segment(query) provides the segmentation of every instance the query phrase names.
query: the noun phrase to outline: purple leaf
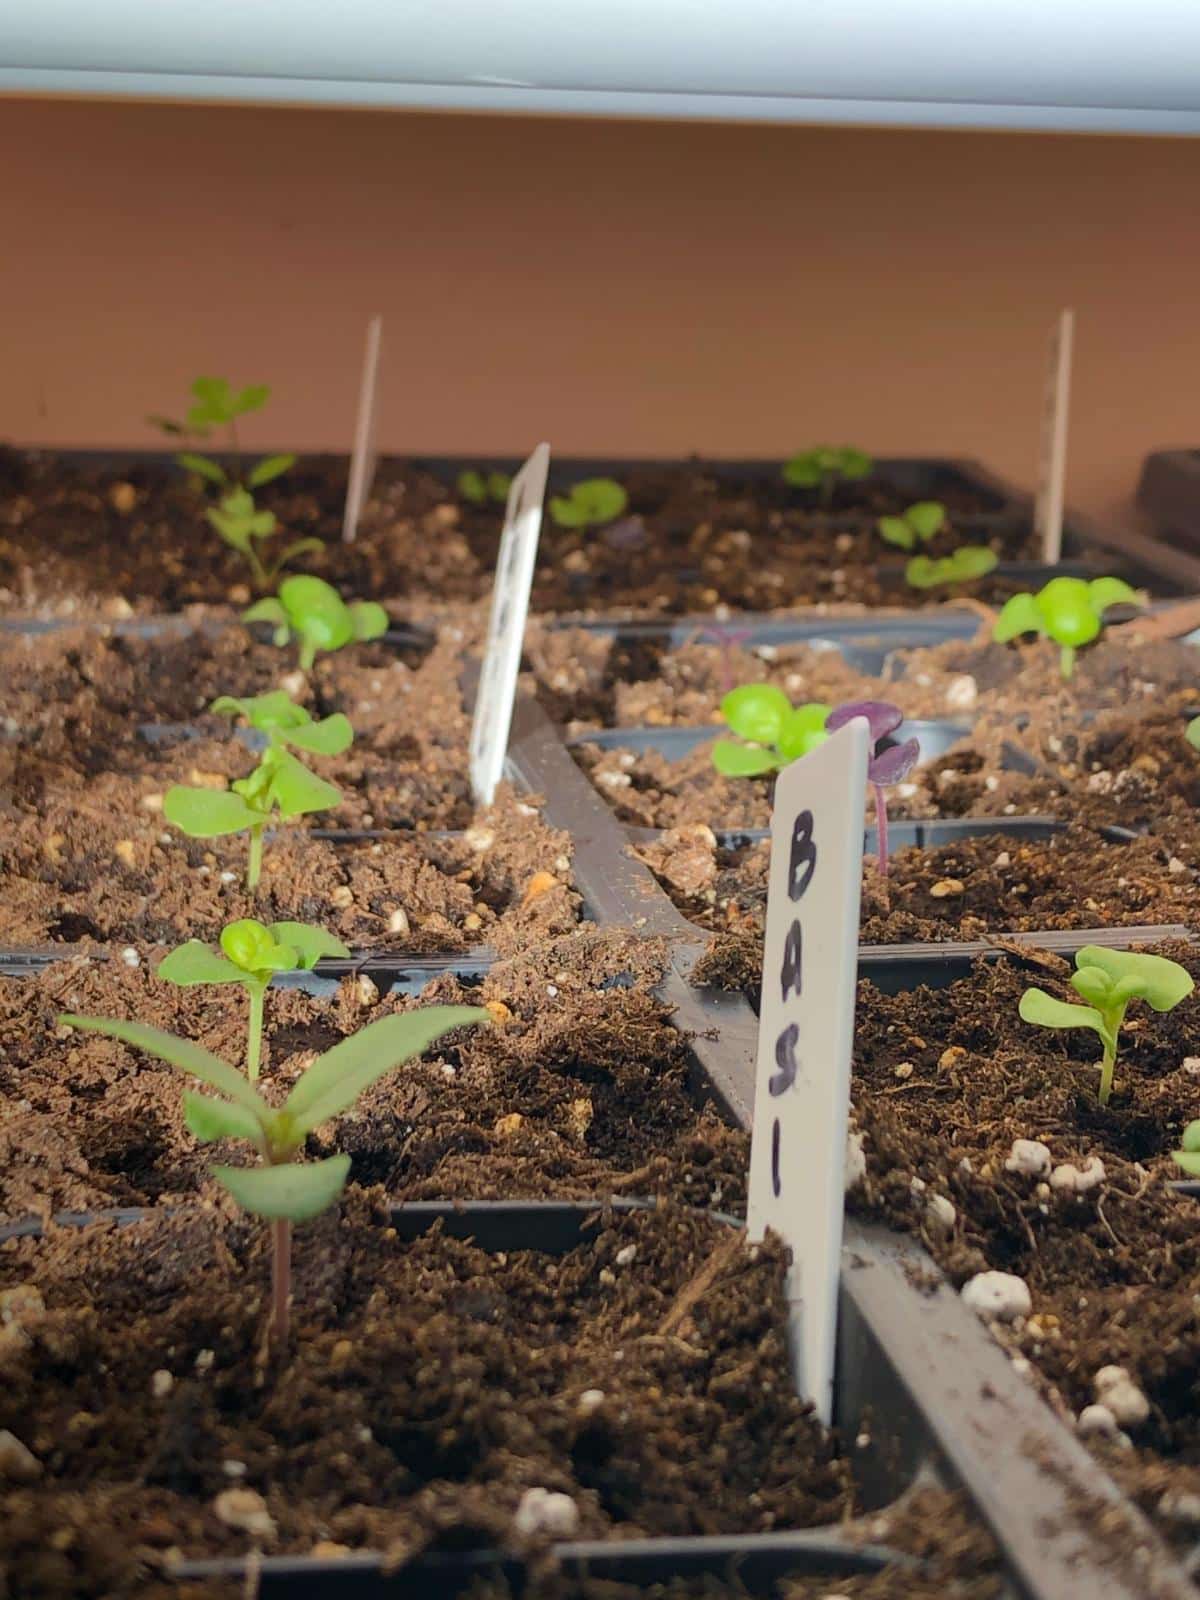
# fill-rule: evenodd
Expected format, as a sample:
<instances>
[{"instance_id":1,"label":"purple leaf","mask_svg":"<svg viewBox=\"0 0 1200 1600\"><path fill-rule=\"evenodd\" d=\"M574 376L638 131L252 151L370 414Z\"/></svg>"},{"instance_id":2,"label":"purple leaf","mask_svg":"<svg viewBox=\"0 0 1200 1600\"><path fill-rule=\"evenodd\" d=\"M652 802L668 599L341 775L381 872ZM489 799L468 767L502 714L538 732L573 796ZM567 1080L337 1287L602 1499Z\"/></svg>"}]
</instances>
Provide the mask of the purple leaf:
<instances>
[{"instance_id":1,"label":"purple leaf","mask_svg":"<svg viewBox=\"0 0 1200 1600\"><path fill-rule=\"evenodd\" d=\"M920 758L920 747L917 738L911 738L900 744L890 746L868 762L868 779L871 783L882 786L890 786L902 781L916 766Z\"/></svg>"},{"instance_id":2,"label":"purple leaf","mask_svg":"<svg viewBox=\"0 0 1200 1600\"><path fill-rule=\"evenodd\" d=\"M826 730L832 733L857 717L864 717L868 722L872 741L876 746L881 739L896 729L903 720L903 712L896 706L887 702L867 700L842 704L832 711L826 721Z\"/></svg>"}]
</instances>

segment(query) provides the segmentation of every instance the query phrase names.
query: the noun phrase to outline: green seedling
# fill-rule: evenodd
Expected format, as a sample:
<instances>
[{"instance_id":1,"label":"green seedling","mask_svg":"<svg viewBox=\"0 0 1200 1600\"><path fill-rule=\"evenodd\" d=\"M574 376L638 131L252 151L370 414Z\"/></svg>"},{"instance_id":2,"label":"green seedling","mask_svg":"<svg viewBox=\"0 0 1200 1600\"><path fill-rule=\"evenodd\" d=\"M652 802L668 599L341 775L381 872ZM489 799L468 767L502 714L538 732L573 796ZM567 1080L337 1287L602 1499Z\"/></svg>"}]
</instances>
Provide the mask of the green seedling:
<instances>
[{"instance_id":1,"label":"green seedling","mask_svg":"<svg viewBox=\"0 0 1200 1600\"><path fill-rule=\"evenodd\" d=\"M1121 1026L1131 999L1142 999L1156 1012L1170 1011L1194 990L1193 979L1181 965L1163 957L1090 946L1075 953L1076 971L1069 982L1085 1003L1079 1004L1059 1000L1037 988L1026 989L1019 1002L1019 1015L1026 1022L1053 1029L1088 1028L1096 1032L1102 1044L1103 1054L1100 1070L1099 1102L1106 1105L1111 1092Z\"/></svg>"},{"instance_id":2,"label":"green seedling","mask_svg":"<svg viewBox=\"0 0 1200 1600\"><path fill-rule=\"evenodd\" d=\"M243 478L239 470L240 452L237 430L237 418L262 409L271 394L268 385L250 385L236 392L225 378L199 377L191 385L192 402L182 422L155 415L147 420L170 436L185 439L207 439L215 429L227 429L232 458L229 468L209 456L188 451L176 455L177 462L191 473L221 489L242 484L251 490L261 487L279 477L295 463L294 453L276 454L260 459Z\"/></svg>"},{"instance_id":3,"label":"green seedling","mask_svg":"<svg viewBox=\"0 0 1200 1600\"><path fill-rule=\"evenodd\" d=\"M460 473L456 482L457 490L461 497L478 506L482 506L492 501L504 504L511 490L511 475L498 471L483 472L476 469L467 469Z\"/></svg>"},{"instance_id":4,"label":"green seedling","mask_svg":"<svg viewBox=\"0 0 1200 1600\"><path fill-rule=\"evenodd\" d=\"M276 597L259 601L241 614L246 622L263 621L272 624L274 644L284 647L293 636L299 641L299 667L306 672L312 669L317 651L335 651L352 642L368 641L383 636L389 625L386 610L376 602L356 601L348 603L324 580L308 575L298 575L283 579Z\"/></svg>"},{"instance_id":5,"label":"green seedling","mask_svg":"<svg viewBox=\"0 0 1200 1600\"><path fill-rule=\"evenodd\" d=\"M1069 680L1074 670L1076 651L1097 638L1101 630L1104 611L1118 603L1138 604L1138 595L1126 582L1114 577L1103 577L1088 581L1072 577L1058 577L1049 581L1037 594L1023 593L1011 597L1002 608L993 632L994 642L1007 642L1021 634L1031 632L1053 640L1060 645L1060 665L1062 677Z\"/></svg>"},{"instance_id":6,"label":"green seedling","mask_svg":"<svg viewBox=\"0 0 1200 1600\"><path fill-rule=\"evenodd\" d=\"M1172 1152L1172 1159L1192 1177L1200 1177L1200 1120L1194 1120L1188 1124L1183 1133L1179 1150Z\"/></svg>"},{"instance_id":7,"label":"green seedling","mask_svg":"<svg viewBox=\"0 0 1200 1600\"><path fill-rule=\"evenodd\" d=\"M1190 720L1185 729L1185 738L1195 749L1200 749L1200 716Z\"/></svg>"},{"instance_id":8,"label":"green seedling","mask_svg":"<svg viewBox=\"0 0 1200 1600\"><path fill-rule=\"evenodd\" d=\"M711 754L715 768L726 777L748 777L778 771L825 741L825 721L832 707L819 703L810 703L794 708L783 690L772 684L746 684L730 690L721 700L721 713L729 728L747 743L718 739Z\"/></svg>"},{"instance_id":9,"label":"green seedling","mask_svg":"<svg viewBox=\"0 0 1200 1600\"><path fill-rule=\"evenodd\" d=\"M289 543L270 561L265 561L261 549L278 531L278 522L273 512L258 509L249 488L237 484L223 495L218 506L206 509L206 518L224 542L243 556L250 566L254 582L259 588L268 588L276 582L283 567L300 555L323 550L324 542L316 537L306 537Z\"/></svg>"},{"instance_id":10,"label":"green seedling","mask_svg":"<svg viewBox=\"0 0 1200 1600\"><path fill-rule=\"evenodd\" d=\"M252 892L257 886L261 871L264 830L274 820L288 822L303 814L329 809L341 801L341 791L312 772L291 752L290 746L315 754L332 755L344 752L354 737L348 720L339 712L314 723L303 707L294 705L282 691L248 700L220 697L211 708L225 714L242 714L269 737L256 769L247 778L235 780L226 791L172 785L163 798L163 810L167 820L190 837L209 838L248 832L249 844L246 885Z\"/></svg>"},{"instance_id":11,"label":"green seedling","mask_svg":"<svg viewBox=\"0 0 1200 1600\"><path fill-rule=\"evenodd\" d=\"M911 587L922 589L968 582L985 576L997 566L998 556L987 546L962 546L947 557L936 559L922 555L914 556L905 564L905 580Z\"/></svg>"},{"instance_id":12,"label":"green seedling","mask_svg":"<svg viewBox=\"0 0 1200 1600\"><path fill-rule=\"evenodd\" d=\"M341 1154L308 1164L297 1161L309 1134L349 1109L367 1089L404 1062L418 1055L454 1028L488 1023L486 1010L460 1006L432 1006L382 1018L325 1052L305 1071L280 1107L271 1106L241 1072L195 1043L150 1026L129 1021L64 1014L57 1019L60 1025L101 1033L150 1054L217 1091L217 1096L184 1091L184 1116L187 1127L201 1143L230 1138L247 1141L260 1158L259 1166L213 1165L210 1173L245 1211L271 1221L273 1247L271 1333L281 1346L287 1340L290 1314L292 1225L314 1218L336 1201L348 1179L351 1157Z\"/></svg>"},{"instance_id":13,"label":"green seedling","mask_svg":"<svg viewBox=\"0 0 1200 1600\"><path fill-rule=\"evenodd\" d=\"M782 474L785 481L794 487L818 490L820 503L824 506L830 506L838 482L860 480L870 475L874 466L872 458L861 450L851 447L823 447L813 448L795 455L783 465Z\"/></svg>"},{"instance_id":14,"label":"green seedling","mask_svg":"<svg viewBox=\"0 0 1200 1600\"><path fill-rule=\"evenodd\" d=\"M246 1070L249 1081L256 1081L260 1070L265 995L274 973L297 970L310 971L322 957L349 957L350 952L342 942L322 929L301 923L285 921L266 926L251 918L228 923L220 935L221 956L216 954L205 943L193 939L169 953L158 966L157 977L181 986L240 984L247 992L249 1004L246 1058Z\"/></svg>"},{"instance_id":15,"label":"green seedling","mask_svg":"<svg viewBox=\"0 0 1200 1600\"><path fill-rule=\"evenodd\" d=\"M581 481L573 485L566 496L552 496L549 501L550 516L558 526L569 528L598 527L613 521L624 513L628 504L627 492L619 483L607 478L595 478Z\"/></svg>"},{"instance_id":16,"label":"green seedling","mask_svg":"<svg viewBox=\"0 0 1200 1600\"><path fill-rule=\"evenodd\" d=\"M877 528L882 538L887 542L908 551L915 549L918 544L926 543L945 528L947 520L944 506L940 502L926 501L913 504L899 515L884 516L878 519Z\"/></svg>"}]
</instances>

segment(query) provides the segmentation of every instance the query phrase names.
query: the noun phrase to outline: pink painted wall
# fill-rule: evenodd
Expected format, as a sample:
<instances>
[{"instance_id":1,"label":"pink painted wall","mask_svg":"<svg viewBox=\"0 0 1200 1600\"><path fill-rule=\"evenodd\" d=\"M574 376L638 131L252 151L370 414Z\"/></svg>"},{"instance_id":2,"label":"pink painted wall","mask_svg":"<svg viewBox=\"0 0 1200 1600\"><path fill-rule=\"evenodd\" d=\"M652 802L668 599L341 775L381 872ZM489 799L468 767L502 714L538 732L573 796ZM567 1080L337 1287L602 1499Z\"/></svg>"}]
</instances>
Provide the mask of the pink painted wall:
<instances>
[{"instance_id":1,"label":"pink painted wall","mask_svg":"<svg viewBox=\"0 0 1200 1600\"><path fill-rule=\"evenodd\" d=\"M1126 501L1147 448L1200 440L1200 337L1194 312L1200 251L1200 142L487 118L183 106L0 101L3 333L0 337L0 437L33 443L148 443L144 412L178 407L188 379L203 370L273 383L277 394L251 442L344 448L349 438L365 318L378 308L387 318L381 442L388 448L518 451L547 436L561 452L778 453L825 439L860 443L879 452L972 453L1028 483L1034 473L1046 334L1060 304L1075 305L1079 324L1068 494L1078 505L1106 514Z\"/></svg>"}]
</instances>

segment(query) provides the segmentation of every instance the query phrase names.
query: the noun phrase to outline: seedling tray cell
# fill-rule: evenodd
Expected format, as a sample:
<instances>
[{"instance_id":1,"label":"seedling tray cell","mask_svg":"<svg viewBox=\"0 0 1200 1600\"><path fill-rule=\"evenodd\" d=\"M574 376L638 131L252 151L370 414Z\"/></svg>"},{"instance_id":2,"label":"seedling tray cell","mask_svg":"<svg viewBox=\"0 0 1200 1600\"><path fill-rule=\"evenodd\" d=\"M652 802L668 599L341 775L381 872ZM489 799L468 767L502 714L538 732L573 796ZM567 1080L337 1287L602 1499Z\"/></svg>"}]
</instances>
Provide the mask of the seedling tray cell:
<instances>
[{"instance_id":1,"label":"seedling tray cell","mask_svg":"<svg viewBox=\"0 0 1200 1600\"><path fill-rule=\"evenodd\" d=\"M642 753L655 751L668 760L682 760L702 744L729 735L726 725L634 727L599 730L575 735L568 742L572 745L591 744L603 749L627 749ZM929 720L913 719L904 721L884 743L884 748L915 736L921 744L922 764L938 759L972 731L972 723L947 719Z\"/></svg>"}]
</instances>

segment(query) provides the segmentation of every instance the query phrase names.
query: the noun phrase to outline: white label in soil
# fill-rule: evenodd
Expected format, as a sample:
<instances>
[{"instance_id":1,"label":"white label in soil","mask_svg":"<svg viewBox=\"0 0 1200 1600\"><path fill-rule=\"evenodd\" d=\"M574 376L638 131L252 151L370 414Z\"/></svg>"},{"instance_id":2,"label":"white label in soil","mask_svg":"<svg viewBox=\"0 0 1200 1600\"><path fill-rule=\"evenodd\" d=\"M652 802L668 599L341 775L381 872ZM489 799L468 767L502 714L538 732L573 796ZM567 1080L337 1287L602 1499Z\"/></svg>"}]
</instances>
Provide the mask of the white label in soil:
<instances>
[{"instance_id":1,"label":"white label in soil","mask_svg":"<svg viewBox=\"0 0 1200 1600\"><path fill-rule=\"evenodd\" d=\"M858 946L858 936L869 735L866 719L856 718L807 756L786 768L777 779L773 815L748 1206L749 1237L760 1238L770 1227L791 1249L788 1289L793 1361L801 1394L812 1399L823 1422L831 1419Z\"/></svg>"},{"instance_id":2,"label":"white label in soil","mask_svg":"<svg viewBox=\"0 0 1200 1600\"><path fill-rule=\"evenodd\" d=\"M1035 532L1039 540L1043 562L1058 563L1061 555L1071 370L1073 350L1074 314L1073 309L1063 309L1051 333L1043 417L1037 495L1035 505Z\"/></svg>"},{"instance_id":3,"label":"white label in soil","mask_svg":"<svg viewBox=\"0 0 1200 1600\"><path fill-rule=\"evenodd\" d=\"M356 538L358 523L372 486L376 464L375 435L377 389L382 331L382 316L376 314L368 325L343 523L343 542L352 542Z\"/></svg>"},{"instance_id":4,"label":"white label in soil","mask_svg":"<svg viewBox=\"0 0 1200 1600\"><path fill-rule=\"evenodd\" d=\"M513 479L509 491L497 565L486 649L481 669L470 744L470 775L475 800L482 805L490 804L504 768L541 524L550 453L549 444L540 443Z\"/></svg>"}]
</instances>

